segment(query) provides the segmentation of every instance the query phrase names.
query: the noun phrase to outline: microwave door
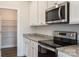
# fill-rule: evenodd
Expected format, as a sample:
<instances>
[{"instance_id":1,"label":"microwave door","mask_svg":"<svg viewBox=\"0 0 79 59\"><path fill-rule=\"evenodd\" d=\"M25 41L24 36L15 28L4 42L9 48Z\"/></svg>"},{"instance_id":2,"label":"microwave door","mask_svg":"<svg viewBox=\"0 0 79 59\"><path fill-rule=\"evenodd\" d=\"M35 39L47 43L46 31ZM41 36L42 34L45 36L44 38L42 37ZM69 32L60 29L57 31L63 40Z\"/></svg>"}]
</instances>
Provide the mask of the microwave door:
<instances>
[{"instance_id":1,"label":"microwave door","mask_svg":"<svg viewBox=\"0 0 79 59\"><path fill-rule=\"evenodd\" d=\"M51 10L46 13L46 19L47 23L57 23L58 20L60 20L59 15L59 8L58 8Z\"/></svg>"},{"instance_id":2,"label":"microwave door","mask_svg":"<svg viewBox=\"0 0 79 59\"><path fill-rule=\"evenodd\" d=\"M58 8L54 7L50 9L47 10L46 15L46 23L50 24L55 23L69 23L69 3L66 2L66 3L59 4Z\"/></svg>"}]
</instances>

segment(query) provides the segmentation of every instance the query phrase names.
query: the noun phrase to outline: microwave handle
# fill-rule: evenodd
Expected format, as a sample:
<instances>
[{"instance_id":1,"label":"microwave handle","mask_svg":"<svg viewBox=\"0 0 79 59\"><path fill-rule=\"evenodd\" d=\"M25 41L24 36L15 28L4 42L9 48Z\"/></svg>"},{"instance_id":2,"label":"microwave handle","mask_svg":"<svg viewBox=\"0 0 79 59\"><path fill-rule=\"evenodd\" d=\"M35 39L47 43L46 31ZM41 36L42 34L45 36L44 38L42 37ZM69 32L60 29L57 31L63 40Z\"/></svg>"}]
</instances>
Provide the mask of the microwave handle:
<instances>
[{"instance_id":1,"label":"microwave handle","mask_svg":"<svg viewBox=\"0 0 79 59\"><path fill-rule=\"evenodd\" d=\"M58 14L60 21L61 19L61 7L59 7Z\"/></svg>"}]
</instances>

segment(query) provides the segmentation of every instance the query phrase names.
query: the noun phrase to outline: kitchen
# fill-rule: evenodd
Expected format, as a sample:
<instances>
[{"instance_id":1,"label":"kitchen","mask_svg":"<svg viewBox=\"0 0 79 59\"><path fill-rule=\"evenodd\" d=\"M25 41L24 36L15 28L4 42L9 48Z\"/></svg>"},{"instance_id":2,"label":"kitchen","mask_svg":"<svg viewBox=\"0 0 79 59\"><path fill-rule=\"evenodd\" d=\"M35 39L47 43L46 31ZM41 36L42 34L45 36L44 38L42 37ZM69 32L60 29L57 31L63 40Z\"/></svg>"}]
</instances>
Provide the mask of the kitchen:
<instances>
[{"instance_id":1,"label":"kitchen","mask_svg":"<svg viewBox=\"0 0 79 59\"><path fill-rule=\"evenodd\" d=\"M21 56L34 57L38 57L38 45L39 45L38 41L47 40L53 39L54 33L56 31L60 32L63 31L66 33L68 32L71 33L71 37L72 35L72 31L73 32L76 33L77 31L77 35L75 34L73 34L73 35L77 36L77 39L75 36L75 40L76 38L77 40L78 43L79 34L78 36L79 32L79 28L77 27L79 27L78 23L79 25L78 14L79 14L78 11L79 10L78 6L79 2L72 2L74 1L69 2L70 6L69 5L70 11L68 12L69 14L69 18L70 18L68 23L64 23L64 21L62 25L61 21L59 24L46 24L46 17L45 19L46 15L45 13L47 10L48 9L50 10L51 7L55 6L56 8L60 6L59 5L64 3L66 1L31 1L29 2L23 2L24 6L21 6L21 8L19 12L21 12L19 16L17 17L22 16L24 17L21 17L21 18L19 21L21 22L18 22L18 27L19 25L18 30L19 30L17 36L18 34L17 45L17 56ZM71 56L72 53L67 53L68 52L67 49L65 54L65 52L59 52L61 53L57 56L62 57L66 57L66 56L70 57L79 56L76 52L77 52L78 49L78 45L75 44L76 46L73 45L72 47L73 49L72 48L73 56L72 54ZM61 49L57 49L61 51L62 49L66 49L69 48L70 47L71 48L71 46L66 47L61 47ZM11 6L7 6L9 7L5 7L7 8L12 8ZM45 53L46 52L44 49L42 53ZM22 8L25 8L26 6L27 8L22 10ZM6 6L6 2L2 2L5 4ZM17 4L17 2L15 6L13 6L14 8ZM4 4L2 7L3 7L5 8ZM58 12L60 9L59 7ZM23 20L22 21L21 19L25 19ZM19 5L21 3L20 1ZM20 8L19 6L18 10ZM70 52L71 49L70 49L69 49ZM68 16L67 14L66 16ZM65 32L66 30L67 32ZM75 49L76 47L77 49ZM17 7L16 8L17 10ZM27 12L24 12L25 11ZM19 26L20 25L22 26Z\"/></svg>"},{"instance_id":2,"label":"kitchen","mask_svg":"<svg viewBox=\"0 0 79 59\"><path fill-rule=\"evenodd\" d=\"M76 15L76 17L78 16L76 15L77 13L75 12L76 14L74 14L74 7L73 6L76 6L77 4L76 2L70 2L69 8L67 7L68 5L66 5L66 3L63 2L58 2L58 4L57 4L57 2L32 2L30 6L30 21L31 23L30 24L32 27L35 33L37 33L37 34L35 34L32 36L32 34L26 35L26 36L24 35L27 40L24 39L26 44L25 44L26 47L28 46L28 48L26 48L26 52L28 52L28 53L26 53L27 56L37 57L38 56L39 57L40 56L38 52L39 51L39 49L44 51L41 52L42 54L41 57L46 57L49 56L50 57L50 55L48 55L48 54L50 54L53 56L51 53L47 53L47 55L44 54L44 53L46 53L47 51L45 51L45 49L48 49L51 50L51 48L45 48L46 46L44 41L48 39L45 39L45 38L48 38L49 40L48 41L50 41L50 39L55 39L53 38L54 37L54 34L53 33L54 33L54 31L56 31L57 30L59 33L63 33L59 31L68 31L68 32L73 32L73 31L76 32L76 31L73 30L73 29L71 29L71 27L73 28L73 26L78 26L78 25L76 25L77 23L76 20L79 20L76 18L75 21L73 20L75 18L71 16L75 16ZM53 3L55 6L58 7L58 4L62 4L62 5L65 5L65 11L68 12L67 14L65 14L66 15L65 18L67 18L68 19L69 16L70 16L69 23L63 22L61 23L60 21L57 25L56 22L53 21L51 21L51 18L56 20L58 18L55 16L54 15L58 15L58 14L55 14L56 11L55 11L56 9L53 7ZM67 56L70 57L74 55L71 55L72 53L64 53L60 51L64 49L65 50L65 48L59 49L58 54L59 57L67 57ZM43 47L43 48L45 48L45 49L42 49L42 46L41 49L38 46L39 45L39 42L40 42L40 45L43 45L44 46L45 45L45 47ZM77 53L75 53L76 51L74 48L72 50L75 50L75 52L73 52L73 54L76 54L74 56L77 56ZM63 18L64 17L64 14L63 14L65 12L61 11L61 12L63 16L61 16ZM54 15L52 17L50 13L54 13ZM45 38L42 38L43 36L42 34L44 34L45 35ZM61 10L63 8L64 11L64 8L63 7L61 7ZM43 40L43 42L41 41L41 38ZM67 32L64 33L67 35ZM32 41L36 39L36 42L35 41ZM46 44L50 45L47 42ZM58 9L59 12L60 8ZM46 11L48 12L45 14ZM68 9L70 9L69 11L68 11ZM37 16L37 17L34 17L34 16ZM51 22L54 24L51 24ZM64 35L61 35L61 36L64 36ZM50 36L53 36L53 37L50 37ZM46 6L48 7L46 8ZM47 10L47 8L49 9ZM56 19L54 17L56 17ZM47 20L48 22L46 22ZM48 37L46 35L48 35ZM30 40L28 40L29 38ZM36 47L38 47L38 49ZM52 50L54 49L52 48ZM30 50L30 52L28 52ZM69 56L68 54L70 54ZM49 11L52 10L52 11ZM64 24L61 24L64 23ZM74 35L74 34L71 34ZM65 44L65 43L62 43ZM69 52L71 49L68 52ZM48 3L46 4L46 3ZM71 9L71 8L73 8ZM69 14L69 13L71 13ZM47 18L47 17L49 17ZM49 20L48 19L49 18ZM79 31L77 30L77 31ZM34 37L34 36L36 36ZM39 39L40 38L40 40ZM44 43L44 45L43 44ZM34 45L32 46L32 45ZM70 48L68 47L68 48ZM60 5L61 6L61 5ZM35 7L36 7L36 8ZM51 7L52 7L52 8ZM75 7L76 8L76 7ZM54 8L54 9L53 8ZM33 9L33 10L32 10ZM67 9L67 10L66 9ZM78 10L78 9L77 9ZM45 11L44 11L45 10ZM32 15L33 14L33 15ZM74 15L73 14L74 14ZM50 16L49 16L50 15ZM46 18L45 18L46 17ZM54 22L54 23L53 22ZM75 29L76 29L76 28ZM66 37L67 38L67 37ZM41 42L40 41L41 41ZM30 43L31 42L31 43ZM35 43L34 43L35 42ZM51 42L50 42L51 43ZM28 43L28 44L27 44ZM29 43L30 43L30 44ZM41 43L42 43L42 44ZM48 46L49 47L49 46ZM78 46L77 46L78 47ZM61 48L61 47L60 47ZM77 48L78 49L78 48ZM67 52L67 51L66 51ZM52 52L53 53L53 52ZM29 54L30 53L30 54ZM35 54L36 54L36 55ZM44 55L44 56L43 55ZM55 57L55 56L54 57Z\"/></svg>"}]
</instances>

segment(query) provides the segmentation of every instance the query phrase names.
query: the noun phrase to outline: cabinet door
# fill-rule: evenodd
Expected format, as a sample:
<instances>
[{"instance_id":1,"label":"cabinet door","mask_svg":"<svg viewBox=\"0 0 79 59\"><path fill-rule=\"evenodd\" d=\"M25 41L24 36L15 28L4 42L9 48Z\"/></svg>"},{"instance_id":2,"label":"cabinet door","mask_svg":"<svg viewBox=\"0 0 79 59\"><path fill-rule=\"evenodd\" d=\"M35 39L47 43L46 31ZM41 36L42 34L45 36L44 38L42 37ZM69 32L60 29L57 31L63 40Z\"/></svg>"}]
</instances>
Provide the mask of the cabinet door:
<instances>
[{"instance_id":1,"label":"cabinet door","mask_svg":"<svg viewBox=\"0 0 79 59\"><path fill-rule=\"evenodd\" d=\"M30 20L30 25L37 25L38 21L37 22L38 17L37 12L37 1L33 1L32 3L31 1L29 8L30 6L30 18L29 16Z\"/></svg>"},{"instance_id":2,"label":"cabinet door","mask_svg":"<svg viewBox=\"0 0 79 59\"><path fill-rule=\"evenodd\" d=\"M79 24L79 2L77 1L74 1L70 2L70 24Z\"/></svg>"},{"instance_id":3,"label":"cabinet door","mask_svg":"<svg viewBox=\"0 0 79 59\"><path fill-rule=\"evenodd\" d=\"M58 4L65 2L63 1L48 1L48 8L50 8L54 6L55 6L56 2Z\"/></svg>"},{"instance_id":4,"label":"cabinet door","mask_svg":"<svg viewBox=\"0 0 79 59\"><path fill-rule=\"evenodd\" d=\"M34 57L38 57L38 42L34 42Z\"/></svg>"},{"instance_id":5,"label":"cabinet door","mask_svg":"<svg viewBox=\"0 0 79 59\"><path fill-rule=\"evenodd\" d=\"M38 57L38 43L33 41L31 41L31 46L32 48L31 49L32 57Z\"/></svg>"},{"instance_id":6,"label":"cabinet door","mask_svg":"<svg viewBox=\"0 0 79 59\"><path fill-rule=\"evenodd\" d=\"M39 22L38 20L39 23L37 24L41 25L45 25L46 24L45 21L45 12L47 8L47 1L39 1L38 4L38 16Z\"/></svg>"},{"instance_id":7,"label":"cabinet door","mask_svg":"<svg viewBox=\"0 0 79 59\"><path fill-rule=\"evenodd\" d=\"M25 38L25 54L27 57L31 57L31 52L30 51L31 49L30 40Z\"/></svg>"}]
</instances>

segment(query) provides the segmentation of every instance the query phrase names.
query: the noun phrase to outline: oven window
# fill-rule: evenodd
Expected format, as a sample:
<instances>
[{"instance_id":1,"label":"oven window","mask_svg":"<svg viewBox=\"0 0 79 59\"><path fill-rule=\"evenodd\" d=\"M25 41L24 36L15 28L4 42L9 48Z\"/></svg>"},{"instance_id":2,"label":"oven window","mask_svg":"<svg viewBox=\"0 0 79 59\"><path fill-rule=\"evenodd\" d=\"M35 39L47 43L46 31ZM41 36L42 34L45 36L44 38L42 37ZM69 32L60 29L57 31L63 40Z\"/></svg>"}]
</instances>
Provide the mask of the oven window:
<instances>
[{"instance_id":1,"label":"oven window","mask_svg":"<svg viewBox=\"0 0 79 59\"><path fill-rule=\"evenodd\" d=\"M59 20L58 12L59 8L58 8L51 10L47 12L46 11L46 15L47 21L52 21Z\"/></svg>"},{"instance_id":2,"label":"oven window","mask_svg":"<svg viewBox=\"0 0 79 59\"><path fill-rule=\"evenodd\" d=\"M57 53L54 51L49 50L42 47L38 45L38 57L57 57Z\"/></svg>"}]
</instances>

